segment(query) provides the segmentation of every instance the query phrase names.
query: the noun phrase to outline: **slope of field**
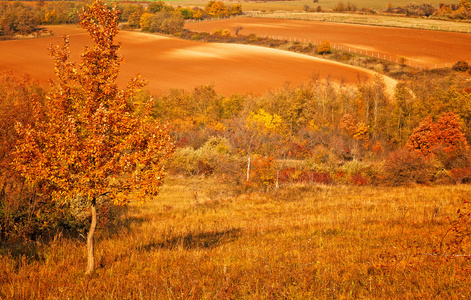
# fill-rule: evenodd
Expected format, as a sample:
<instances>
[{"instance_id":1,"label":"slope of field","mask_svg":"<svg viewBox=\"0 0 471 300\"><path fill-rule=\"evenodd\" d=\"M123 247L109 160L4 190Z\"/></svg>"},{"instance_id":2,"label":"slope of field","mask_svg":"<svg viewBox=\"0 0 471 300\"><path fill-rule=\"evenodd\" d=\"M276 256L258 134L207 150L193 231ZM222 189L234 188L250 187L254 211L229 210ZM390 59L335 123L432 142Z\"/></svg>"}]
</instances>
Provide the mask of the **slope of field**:
<instances>
[{"instance_id":1,"label":"slope of field","mask_svg":"<svg viewBox=\"0 0 471 300\"><path fill-rule=\"evenodd\" d=\"M328 41L345 50L394 61L400 57L406 57L412 66L432 68L450 66L457 61L471 59L471 35L466 33L446 32L423 30L378 27L370 26L298 20L255 18L242 17L238 18L186 24L186 28L195 31L212 32L217 29L223 28L232 29L241 26L240 34L246 35L253 34L291 40L318 42L323 41Z\"/></svg>"},{"instance_id":2,"label":"slope of field","mask_svg":"<svg viewBox=\"0 0 471 300\"><path fill-rule=\"evenodd\" d=\"M294 53L259 47L242 45L203 43L180 40L155 35L124 31L119 33L117 40L122 43L122 53L126 60L121 69L119 84L124 85L130 77L138 73L149 80L149 89L156 94L165 94L172 88L191 89L196 86L212 84L219 93L226 95L236 93L261 93L280 87L288 82L298 84L307 81L313 74L319 74L321 78L331 77L335 82L343 81L354 84L373 77L375 73ZM27 73L44 85L54 76L52 58L48 55L47 44L57 45L61 43L63 35L69 34L70 40L71 58L74 62L79 60L78 54L82 52L85 44L91 44L88 34L83 30L75 26L52 26L48 28L56 34L52 37L27 40L3 41L0 47L0 70L10 70L18 74ZM390 87L395 83L387 81Z\"/></svg>"}]
</instances>

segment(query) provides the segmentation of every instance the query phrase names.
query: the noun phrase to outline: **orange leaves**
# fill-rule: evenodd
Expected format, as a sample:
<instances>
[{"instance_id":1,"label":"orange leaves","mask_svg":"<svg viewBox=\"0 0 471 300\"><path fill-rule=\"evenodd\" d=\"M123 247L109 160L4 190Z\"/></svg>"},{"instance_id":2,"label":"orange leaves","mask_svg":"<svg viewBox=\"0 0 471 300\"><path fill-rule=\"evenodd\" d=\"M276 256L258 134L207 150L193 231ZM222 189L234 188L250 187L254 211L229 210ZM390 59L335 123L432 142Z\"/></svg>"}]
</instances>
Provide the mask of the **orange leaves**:
<instances>
[{"instance_id":1,"label":"orange leaves","mask_svg":"<svg viewBox=\"0 0 471 300\"><path fill-rule=\"evenodd\" d=\"M466 148L467 142L464 135L461 130L461 126L458 117L453 113L446 113L441 115L441 116L435 124L430 116L425 119L419 126L415 128L407 143L407 148L411 151L415 151L420 153L425 156L429 155L439 148L443 148L444 152L449 153Z\"/></svg>"},{"instance_id":2,"label":"orange leaves","mask_svg":"<svg viewBox=\"0 0 471 300\"><path fill-rule=\"evenodd\" d=\"M323 41L318 45L317 52L319 54L327 54L331 52L331 45L329 41Z\"/></svg>"},{"instance_id":3,"label":"orange leaves","mask_svg":"<svg viewBox=\"0 0 471 300\"><path fill-rule=\"evenodd\" d=\"M368 126L363 123L356 123L356 122L353 117L349 114L345 114L342 118L340 122L340 128L345 129L349 135L353 137L354 139L359 140L366 142L368 142L369 138L369 126Z\"/></svg>"},{"instance_id":4,"label":"orange leaves","mask_svg":"<svg viewBox=\"0 0 471 300\"><path fill-rule=\"evenodd\" d=\"M52 195L61 200L72 200L78 193L91 199L106 193L118 203L122 204L127 195L147 194L156 195L164 177L164 166L166 159L173 153L173 144L165 127L158 126L151 117L153 100L134 102L135 91L146 84L141 78L134 78L130 81L126 90L119 90L115 82L122 59L116 54L120 46L113 44L113 39L117 32L117 9L108 10L101 1L97 0L81 14L81 26L88 30L94 41L93 47L87 47L82 56L82 62L78 67L69 61L68 38L61 47L50 47L56 66L57 78L44 104L44 116L36 116L33 126L18 125L19 144L17 148L15 165L18 170L34 184L45 183Z\"/></svg>"},{"instance_id":5,"label":"orange leaves","mask_svg":"<svg viewBox=\"0 0 471 300\"><path fill-rule=\"evenodd\" d=\"M96 0L86 9L84 9L80 15L80 25L87 30L94 41L95 46L100 46L109 47L113 44L113 39L118 32L119 11L115 5L111 9L107 9L104 5L101 0Z\"/></svg>"}]
</instances>

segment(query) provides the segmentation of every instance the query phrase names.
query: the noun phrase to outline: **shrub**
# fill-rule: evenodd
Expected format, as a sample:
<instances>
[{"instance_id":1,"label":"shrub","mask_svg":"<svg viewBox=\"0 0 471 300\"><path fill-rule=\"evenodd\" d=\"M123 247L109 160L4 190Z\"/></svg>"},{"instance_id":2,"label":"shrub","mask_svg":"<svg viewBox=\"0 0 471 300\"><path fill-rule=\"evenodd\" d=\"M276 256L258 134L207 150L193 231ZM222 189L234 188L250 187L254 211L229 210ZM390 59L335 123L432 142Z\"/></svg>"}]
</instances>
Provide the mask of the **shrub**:
<instances>
[{"instance_id":1,"label":"shrub","mask_svg":"<svg viewBox=\"0 0 471 300\"><path fill-rule=\"evenodd\" d=\"M266 157L255 155L252 160L251 165L250 177L246 184L246 188L256 188L268 191L272 187L274 187L277 181L277 165L276 160L272 157Z\"/></svg>"},{"instance_id":2,"label":"shrub","mask_svg":"<svg viewBox=\"0 0 471 300\"><path fill-rule=\"evenodd\" d=\"M226 173L226 175L233 175L240 170L239 163L234 157L230 155L232 151L232 147L226 138L213 136L208 139L201 147L196 150L191 147L182 148L178 148L170 162L169 168L172 172L188 176L195 175L209 175Z\"/></svg>"},{"instance_id":3,"label":"shrub","mask_svg":"<svg viewBox=\"0 0 471 300\"><path fill-rule=\"evenodd\" d=\"M248 34L246 41L249 43L254 43L259 41L259 38L254 34L250 34L249 36Z\"/></svg>"},{"instance_id":4,"label":"shrub","mask_svg":"<svg viewBox=\"0 0 471 300\"><path fill-rule=\"evenodd\" d=\"M218 29L213 32L213 35L223 37L228 37L232 36L232 34L230 30L228 29Z\"/></svg>"},{"instance_id":5,"label":"shrub","mask_svg":"<svg viewBox=\"0 0 471 300\"><path fill-rule=\"evenodd\" d=\"M76 217L73 213L73 209L66 205L62 205L57 202L51 201L46 201L46 198L41 198L37 196L32 192L27 192L23 191L22 198L16 200L14 207L5 203L4 199L0 199L0 241L8 241L12 242L37 240L42 239L49 238L60 232L70 235L84 233L88 223L88 214L83 218Z\"/></svg>"},{"instance_id":6,"label":"shrub","mask_svg":"<svg viewBox=\"0 0 471 300\"><path fill-rule=\"evenodd\" d=\"M456 71L460 71L463 72L467 71L469 67L467 62L465 61L458 61L453 65L452 69Z\"/></svg>"},{"instance_id":7,"label":"shrub","mask_svg":"<svg viewBox=\"0 0 471 300\"><path fill-rule=\"evenodd\" d=\"M330 53L331 53L331 45L329 41L323 41L318 45L317 52L318 54L322 54L324 55Z\"/></svg>"},{"instance_id":8,"label":"shrub","mask_svg":"<svg viewBox=\"0 0 471 300\"><path fill-rule=\"evenodd\" d=\"M348 2L349 3L345 4L342 2L338 2L336 6L335 6L333 10L337 12L354 11L358 10L357 9L356 5L352 3Z\"/></svg>"},{"instance_id":9,"label":"shrub","mask_svg":"<svg viewBox=\"0 0 471 300\"><path fill-rule=\"evenodd\" d=\"M316 183L328 185L333 183L333 179L330 174L330 173L326 172L310 171L304 171L300 176L298 182L305 183Z\"/></svg>"},{"instance_id":10,"label":"shrub","mask_svg":"<svg viewBox=\"0 0 471 300\"><path fill-rule=\"evenodd\" d=\"M368 183L368 179L363 175L358 173L357 174L353 174L351 177L351 182L355 185L362 186L367 184Z\"/></svg>"},{"instance_id":11,"label":"shrub","mask_svg":"<svg viewBox=\"0 0 471 300\"><path fill-rule=\"evenodd\" d=\"M411 152L404 149L400 149L391 153L385 162L385 184L396 186L416 183L423 184L430 183L432 180L434 175L439 168L440 164L432 157L425 157L417 153Z\"/></svg>"},{"instance_id":12,"label":"shrub","mask_svg":"<svg viewBox=\"0 0 471 300\"><path fill-rule=\"evenodd\" d=\"M437 122L433 122L431 117L428 117L415 128L408 141L407 146L409 150L415 152L419 155L426 156L432 156L436 158L448 169L469 165L469 158L467 152L467 141L464 134L461 130L461 125L457 116L452 113L446 113L441 115Z\"/></svg>"}]
</instances>

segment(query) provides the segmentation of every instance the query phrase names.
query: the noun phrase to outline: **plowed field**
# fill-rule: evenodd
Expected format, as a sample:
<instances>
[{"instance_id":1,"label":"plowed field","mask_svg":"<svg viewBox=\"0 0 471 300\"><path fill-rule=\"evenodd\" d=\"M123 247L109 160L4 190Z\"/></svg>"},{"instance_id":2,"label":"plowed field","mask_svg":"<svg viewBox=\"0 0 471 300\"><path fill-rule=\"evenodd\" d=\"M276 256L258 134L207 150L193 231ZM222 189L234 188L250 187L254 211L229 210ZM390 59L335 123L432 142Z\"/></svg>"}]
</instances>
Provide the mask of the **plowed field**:
<instances>
[{"instance_id":1,"label":"plowed field","mask_svg":"<svg viewBox=\"0 0 471 300\"><path fill-rule=\"evenodd\" d=\"M238 32L244 35L255 34L261 36L301 41L309 41L316 43L323 41L328 41L345 50L394 61L400 57L406 57L413 67L426 67L430 68L450 66L459 60L471 60L471 34L463 33L410 29L392 28L323 22L242 17L232 19L190 23L186 23L186 28L195 31L201 31L212 32L217 29L233 29L240 26L244 28Z\"/></svg>"},{"instance_id":2,"label":"plowed field","mask_svg":"<svg viewBox=\"0 0 471 300\"><path fill-rule=\"evenodd\" d=\"M338 82L343 81L355 84L360 80L372 78L374 73L360 69L294 53L254 46L192 42L143 33L122 31L117 35L117 40L122 43L121 54L125 57L118 83L123 86L130 77L138 73L149 80L149 89L156 94L166 94L172 88L192 89L196 86L212 84L219 93L227 95L235 93L251 93L258 94L281 87L286 83L298 84L306 81L314 74L319 74L323 78L329 77ZM0 70L10 70L18 74L28 73L45 86L53 76L53 63L47 49L48 44L61 44L63 34L69 34L73 61L79 61L79 53L83 52L84 45L91 44L87 32L75 26L53 26L48 28L54 32L55 36L45 38L26 40L4 41L0 42ZM390 88L394 85L394 81L386 78L386 82Z\"/></svg>"}]
</instances>

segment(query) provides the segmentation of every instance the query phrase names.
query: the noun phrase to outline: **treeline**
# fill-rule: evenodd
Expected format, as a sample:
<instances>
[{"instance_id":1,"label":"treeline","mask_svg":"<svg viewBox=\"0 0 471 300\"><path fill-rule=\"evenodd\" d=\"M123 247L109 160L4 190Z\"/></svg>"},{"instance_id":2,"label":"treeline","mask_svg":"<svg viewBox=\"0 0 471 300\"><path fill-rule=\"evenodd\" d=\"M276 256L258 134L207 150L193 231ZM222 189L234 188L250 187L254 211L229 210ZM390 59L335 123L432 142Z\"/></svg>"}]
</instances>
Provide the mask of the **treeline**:
<instances>
[{"instance_id":1,"label":"treeline","mask_svg":"<svg viewBox=\"0 0 471 300\"><path fill-rule=\"evenodd\" d=\"M471 163L468 144L471 139L471 88L466 76L450 71L429 71L410 73L397 85L393 95L387 94L385 84L379 76L373 81L360 82L356 87L339 84L313 76L309 82L298 86L285 86L260 96L244 95L221 96L210 86L196 87L193 91L171 90L167 95L155 97L154 116L155 122L169 125L178 150L168 165L169 172L186 176L216 176L226 182L232 182L241 192L249 190L267 190L291 183L354 184L392 185L441 183L450 184L471 182ZM16 123L28 124L36 107L30 105L32 99L44 99L46 92L29 78L18 78L8 73L0 75L0 239L33 238L61 228L68 228L80 233L88 219L83 214L83 207L66 207L44 200L40 190L32 190L13 167L15 143L17 139ZM105 203L99 211L103 220L112 220L117 211ZM150 97L150 93L144 91L136 95L135 101L143 101Z\"/></svg>"},{"instance_id":2,"label":"treeline","mask_svg":"<svg viewBox=\"0 0 471 300\"><path fill-rule=\"evenodd\" d=\"M120 22L127 23L130 28L141 28L146 31L157 32L174 33L182 30L184 19L198 19L226 17L242 14L242 8L240 4L229 6L220 1L209 1L203 9L196 7L191 8L177 7L159 1L146 4L140 4L118 3L117 6L121 12L120 17ZM16 35L22 35L39 34L41 25L70 24L75 24L79 21L78 14L86 4L86 2L67 1L57 1L49 2L41 1L28 3L16 2L0 2L0 38L5 39L10 38Z\"/></svg>"},{"instance_id":3,"label":"treeline","mask_svg":"<svg viewBox=\"0 0 471 300\"><path fill-rule=\"evenodd\" d=\"M137 4L117 4L122 12L120 22L126 22L130 28L140 28L144 31L155 32L162 32L168 34L172 34L182 31L184 24L184 20L191 19L199 20L209 18L216 18L233 16L242 14L242 9L240 3L232 6L226 6L222 1L209 1L204 9L196 7L190 8L176 7L168 5L161 1L156 2L150 2L147 7Z\"/></svg>"},{"instance_id":4,"label":"treeline","mask_svg":"<svg viewBox=\"0 0 471 300\"><path fill-rule=\"evenodd\" d=\"M448 5L440 3L438 7L434 6L431 4L425 3L419 4L413 3L400 7L395 7L391 4L388 5L386 12L390 13L399 14L403 14L407 16L432 17L449 19L466 20L471 18L471 2L468 0L461 0L459 4L454 4Z\"/></svg>"},{"instance_id":5,"label":"treeline","mask_svg":"<svg viewBox=\"0 0 471 300\"><path fill-rule=\"evenodd\" d=\"M64 24L78 23L78 13L85 5L85 3L79 2L67 2L63 1L57 2L39 2L27 4L17 1L13 2L0 2L0 38L8 38L18 34L23 35L33 34L37 33L41 25Z\"/></svg>"},{"instance_id":6,"label":"treeline","mask_svg":"<svg viewBox=\"0 0 471 300\"><path fill-rule=\"evenodd\" d=\"M471 137L471 98L469 83L453 73L442 76L432 72L414 73L398 85L393 95L389 96L380 77L371 82L361 82L356 88L338 85L328 80L319 80L315 75L309 83L296 87L288 86L259 97L235 95L228 97L219 96L211 87L198 87L193 92L174 90L168 95L157 99L156 118L170 123L179 148L172 168L188 175L218 173L226 176L234 170L237 175L232 179L243 185L265 178L255 186L275 187L282 173L288 170L303 180L312 180L324 183L340 183L403 184L433 182L452 183L463 182L471 172L466 144ZM413 149L408 144L419 125L429 117L434 121L460 125L457 129L464 139L452 141L439 137L440 142L426 134L422 137L424 146L431 151L433 155L422 155L420 146ZM241 170L250 167L247 162L249 157L266 167L267 174L251 177ZM456 152L445 150L444 144L462 143L464 147L458 147ZM451 113L447 119L442 119L444 113Z\"/></svg>"},{"instance_id":7,"label":"treeline","mask_svg":"<svg viewBox=\"0 0 471 300\"><path fill-rule=\"evenodd\" d=\"M380 10L373 9L366 7L358 8L356 4L351 2L346 2L340 1L331 9L336 12L359 12L369 14L380 14L382 13L403 15L413 17L425 17L456 20L469 20L471 17L471 2L468 0L460 0L459 4L451 4L449 5L441 3L437 6L429 3L414 3L412 2L406 5L400 6L395 6L392 2L388 4L386 9ZM304 5L303 10L311 12L316 12L329 11L330 9L323 8L319 5L313 9L308 5Z\"/></svg>"}]
</instances>

